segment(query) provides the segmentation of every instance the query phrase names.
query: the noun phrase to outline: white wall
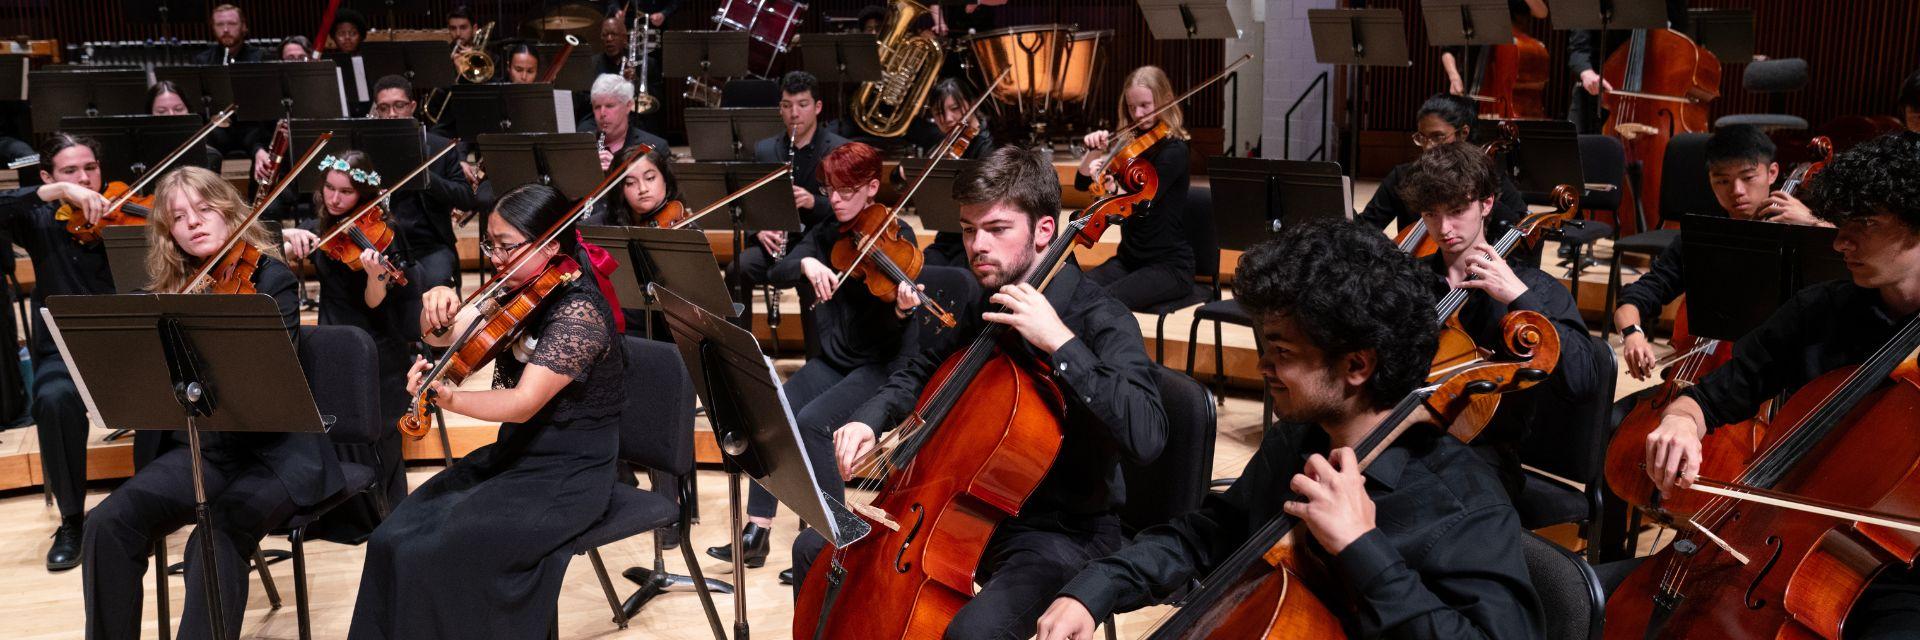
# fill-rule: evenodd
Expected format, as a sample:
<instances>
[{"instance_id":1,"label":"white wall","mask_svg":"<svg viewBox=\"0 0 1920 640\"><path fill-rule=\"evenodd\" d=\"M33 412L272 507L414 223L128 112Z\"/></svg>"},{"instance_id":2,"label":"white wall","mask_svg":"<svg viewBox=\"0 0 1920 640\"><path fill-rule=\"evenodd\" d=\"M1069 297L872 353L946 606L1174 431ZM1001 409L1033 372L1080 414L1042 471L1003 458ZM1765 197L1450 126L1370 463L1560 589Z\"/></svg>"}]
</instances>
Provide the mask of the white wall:
<instances>
[{"instance_id":1,"label":"white wall","mask_svg":"<svg viewBox=\"0 0 1920 640\"><path fill-rule=\"evenodd\" d=\"M1259 109L1264 157L1276 159L1287 157L1290 149L1292 159L1304 159L1322 139L1325 130L1329 154L1334 153L1334 142L1329 123L1323 121L1319 107L1321 91L1332 87L1316 88L1313 96L1294 113L1292 139L1285 139L1286 111L1320 73L1331 70L1331 66L1315 63L1306 11L1315 8L1334 8L1337 0L1254 0L1265 2L1264 80ZM1238 54L1230 44L1229 59ZM1329 102L1330 108L1337 108L1338 104ZM1331 155L1320 159L1333 160Z\"/></svg>"}]
</instances>

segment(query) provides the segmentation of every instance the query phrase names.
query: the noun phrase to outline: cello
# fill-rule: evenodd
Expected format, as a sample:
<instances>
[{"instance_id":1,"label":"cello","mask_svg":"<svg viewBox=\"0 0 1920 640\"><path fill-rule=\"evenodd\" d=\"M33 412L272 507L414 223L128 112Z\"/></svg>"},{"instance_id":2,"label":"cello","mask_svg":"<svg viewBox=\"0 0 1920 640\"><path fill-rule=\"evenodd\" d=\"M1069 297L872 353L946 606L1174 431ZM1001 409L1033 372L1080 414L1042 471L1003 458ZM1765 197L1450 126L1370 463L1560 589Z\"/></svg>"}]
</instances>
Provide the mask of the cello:
<instances>
[{"instance_id":1,"label":"cello","mask_svg":"<svg viewBox=\"0 0 1920 640\"><path fill-rule=\"evenodd\" d=\"M792 631L795 638L915 638L937 636L973 594L974 571L999 521L1016 514L1050 470L1064 438L1061 421L1065 401L1046 369L1019 348L1002 348L1003 341L1020 340L1005 324L988 323L967 347L950 355L933 374L914 411L883 438L873 454L859 463L859 477L884 477L884 485L869 505L849 505L855 516L872 530L867 535L824 548L805 579L796 600ZM1093 245L1109 225L1123 221L1158 190L1158 177L1150 163L1123 159L1114 174L1128 195L1100 198L1065 226L1047 247L1023 282L1044 290L1074 245Z\"/></svg>"},{"instance_id":2,"label":"cello","mask_svg":"<svg viewBox=\"0 0 1920 640\"><path fill-rule=\"evenodd\" d=\"M1153 640L1216 638L1339 638L1345 635L1341 622L1325 603L1339 593L1313 555L1304 551L1293 533L1301 521L1284 513L1269 521L1186 596L1179 608L1160 620L1146 638ZM1356 457L1364 467L1416 422L1414 413L1423 408L1442 423L1458 415L1481 397L1526 389L1547 378L1558 361L1558 335L1550 320L1535 311L1515 311L1502 321L1507 349L1520 359L1513 361L1483 362L1454 371L1438 382L1415 390L1399 401L1387 417L1353 448ZM1296 500L1299 495L1275 496L1279 500Z\"/></svg>"},{"instance_id":3,"label":"cello","mask_svg":"<svg viewBox=\"0 0 1920 640\"><path fill-rule=\"evenodd\" d=\"M1602 133L1619 138L1625 146L1628 162L1638 166L1639 205L1642 225L1636 232L1661 228L1660 201L1665 149L1676 134L1706 132L1708 124L1708 102L1719 97L1720 63L1715 55L1682 33L1668 29L1636 29L1629 44L1609 55L1600 75L1614 88L1601 95L1601 106L1609 112Z\"/></svg>"},{"instance_id":4,"label":"cello","mask_svg":"<svg viewBox=\"0 0 1920 640\"><path fill-rule=\"evenodd\" d=\"M1400 250L1416 258L1423 258L1434 254L1439 248L1428 231L1423 217L1399 232L1394 241ZM1517 143L1517 127L1510 122L1502 122L1495 125L1495 133L1499 134L1482 145L1483 152L1491 156L1496 156L1510 152Z\"/></svg>"}]
</instances>

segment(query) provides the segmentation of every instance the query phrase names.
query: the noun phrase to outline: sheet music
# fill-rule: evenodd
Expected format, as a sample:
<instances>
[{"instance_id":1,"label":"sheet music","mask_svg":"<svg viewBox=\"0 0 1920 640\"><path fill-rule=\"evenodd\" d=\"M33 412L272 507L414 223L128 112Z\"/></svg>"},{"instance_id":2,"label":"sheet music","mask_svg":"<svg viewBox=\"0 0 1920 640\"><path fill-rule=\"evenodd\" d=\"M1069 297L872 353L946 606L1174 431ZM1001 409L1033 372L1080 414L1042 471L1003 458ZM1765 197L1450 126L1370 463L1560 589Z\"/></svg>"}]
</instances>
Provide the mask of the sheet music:
<instances>
[{"instance_id":1,"label":"sheet music","mask_svg":"<svg viewBox=\"0 0 1920 640\"><path fill-rule=\"evenodd\" d=\"M354 83L358 102L367 102L371 100L366 79L367 76L363 59L361 56L356 55L351 58L351 64L353 68L355 81Z\"/></svg>"},{"instance_id":2,"label":"sheet music","mask_svg":"<svg viewBox=\"0 0 1920 640\"><path fill-rule=\"evenodd\" d=\"M81 369L75 365L59 328L48 309L40 307L41 322L46 326L85 405L87 410L87 418L90 425L105 428L107 427L100 419L101 414L81 373Z\"/></svg>"},{"instance_id":3,"label":"sheet music","mask_svg":"<svg viewBox=\"0 0 1920 640\"><path fill-rule=\"evenodd\" d=\"M573 112L574 100L571 91L553 89L556 118L556 128L558 133L575 133L576 118Z\"/></svg>"}]
</instances>

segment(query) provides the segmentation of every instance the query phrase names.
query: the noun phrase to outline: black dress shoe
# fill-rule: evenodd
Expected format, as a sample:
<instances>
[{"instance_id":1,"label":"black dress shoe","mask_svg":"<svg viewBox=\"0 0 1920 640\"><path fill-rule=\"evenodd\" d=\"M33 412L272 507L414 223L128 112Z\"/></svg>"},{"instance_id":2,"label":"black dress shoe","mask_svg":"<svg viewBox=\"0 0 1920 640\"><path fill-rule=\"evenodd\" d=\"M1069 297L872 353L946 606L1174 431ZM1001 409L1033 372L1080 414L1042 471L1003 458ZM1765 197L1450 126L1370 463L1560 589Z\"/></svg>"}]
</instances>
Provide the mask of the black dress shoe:
<instances>
[{"instance_id":1,"label":"black dress shoe","mask_svg":"<svg viewBox=\"0 0 1920 640\"><path fill-rule=\"evenodd\" d=\"M794 584L794 570L790 568L779 572L778 577L780 584L790 586Z\"/></svg>"},{"instance_id":2,"label":"black dress shoe","mask_svg":"<svg viewBox=\"0 0 1920 640\"><path fill-rule=\"evenodd\" d=\"M80 564L80 552L83 528L81 516L73 516L65 519L53 535L53 542L45 560L48 571L61 571L73 569Z\"/></svg>"},{"instance_id":3,"label":"black dress shoe","mask_svg":"<svg viewBox=\"0 0 1920 640\"><path fill-rule=\"evenodd\" d=\"M759 568L763 566L770 548L769 530L749 522L742 530L742 544L745 549L745 565L750 568ZM706 552L709 556L724 562L732 562L731 544L707 548Z\"/></svg>"}]
</instances>

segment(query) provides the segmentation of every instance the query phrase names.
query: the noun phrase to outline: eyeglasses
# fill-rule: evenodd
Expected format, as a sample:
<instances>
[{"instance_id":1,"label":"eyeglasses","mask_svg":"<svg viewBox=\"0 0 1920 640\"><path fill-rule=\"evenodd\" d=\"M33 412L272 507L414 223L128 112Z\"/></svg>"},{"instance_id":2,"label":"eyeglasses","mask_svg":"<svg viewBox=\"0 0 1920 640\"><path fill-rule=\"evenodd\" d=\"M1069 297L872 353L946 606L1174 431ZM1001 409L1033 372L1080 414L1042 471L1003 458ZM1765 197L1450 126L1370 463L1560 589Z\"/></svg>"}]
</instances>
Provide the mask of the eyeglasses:
<instances>
[{"instance_id":1,"label":"eyeglasses","mask_svg":"<svg viewBox=\"0 0 1920 640\"><path fill-rule=\"evenodd\" d=\"M483 255L489 258L503 258L511 255L518 250L531 244L531 241L523 241L521 242L503 245L495 245L489 242L481 242L479 247Z\"/></svg>"},{"instance_id":2,"label":"eyeglasses","mask_svg":"<svg viewBox=\"0 0 1920 640\"><path fill-rule=\"evenodd\" d=\"M1429 134L1424 134L1416 132L1411 135L1412 142L1418 147L1423 149L1451 142L1455 137L1454 133L1445 133L1437 132Z\"/></svg>"},{"instance_id":3,"label":"eyeglasses","mask_svg":"<svg viewBox=\"0 0 1920 640\"><path fill-rule=\"evenodd\" d=\"M837 197L842 200L850 200L860 193L861 187L840 188L836 189L822 186L823 195L827 195L830 197Z\"/></svg>"},{"instance_id":4,"label":"eyeglasses","mask_svg":"<svg viewBox=\"0 0 1920 640\"><path fill-rule=\"evenodd\" d=\"M373 113L379 117L389 117L406 115L414 108L414 101L410 101L391 103L377 103L373 109Z\"/></svg>"}]
</instances>

